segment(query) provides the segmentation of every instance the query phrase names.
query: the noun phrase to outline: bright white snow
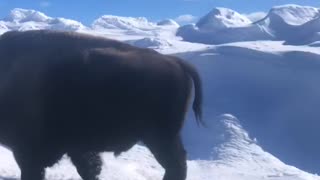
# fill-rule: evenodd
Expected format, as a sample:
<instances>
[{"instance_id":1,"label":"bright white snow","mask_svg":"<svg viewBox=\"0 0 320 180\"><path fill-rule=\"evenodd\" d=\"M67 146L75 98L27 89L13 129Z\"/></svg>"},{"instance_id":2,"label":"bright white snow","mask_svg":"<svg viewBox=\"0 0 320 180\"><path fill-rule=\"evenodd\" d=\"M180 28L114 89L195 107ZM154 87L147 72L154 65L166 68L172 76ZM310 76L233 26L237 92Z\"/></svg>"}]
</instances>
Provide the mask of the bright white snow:
<instances>
[{"instance_id":1,"label":"bright white snow","mask_svg":"<svg viewBox=\"0 0 320 180\"><path fill-rule=\"evenodd\" d=\"M289 5L276 6L271 9L268 16L272 19L274 19L281 18L286 24L293 25L301 25L311 20L320 15L320 11L318 8L307 6L302 6L291 4L287 4Z\"/></svg>"},{"instance_id":2,"label":"bright white snow","mask_svg":"<svg viewBox=\"0 0 320 180\"><path fill-rule=\"evenodd\" d=\"M320 38L318 33L320 32L320 10L317 8L307 6L289 5L285 5L281 6L277 6L272 8L264 19L256 24L261 24L267 28L278 40L282 40L286 41L286 44L309 44L313 42L318 41Z\"/></svg>"},{"instance_id":3,"label":"bright white snow","mask_svg":"<svg viewBox=\"0 0 320 180\"><path fill-rule=\"evenodd\" d=\"M231 42L242 41L265 40L270 40L274 39L273 35L270 33L266 27L254 24L244 15L242 15L230 9L224 8L214 8L213 10L199 20L196 24L186 25L179 28L176 34L181 37L186 41L202 43L211 44L218 44Z\"/></svg>"},{"instance_id":4,"label":"bright white snow","mask_svg":"<svg viewBox=\"0 0 320 180\"><path fill-rule=\"evenodd\" d=\"M319 36L320 28L319 24L320 14L320 9L308 6L288 5L273 7L266 16L260 20L251 22L247 17L229 9L221 8L215 8L208 14L203 17L194 25L187 25L180 27L177 34L187 41L211 44L217 44L242 41L265 40L284 40L288 44L309 44L315 41L319 41Z\"/></svg>"},{"instance_id":5,"label":"bright white snow","mask_svg":"<svg viewBox=\"0 0 320 180\"><path fill-rule=\"evenodd\" d=\"M63 18L55 18L49 17L42 13L34 10L30 10L17 8L11 11L9 15L0 21L0 32L3 32L9 30L18 30L22 31L27 30L46 29L61 30L66 30L77 31L86 29L86 27L81 23L74 20L67 19Z\"/></svg>"},{"instance_id":6,"label":"bright white snow","mask_svg":"<svg viewBox=\"0 0 320 180\"><path fill-rule=\"evenodd\" d=\"M213 10L199 20L196 25L200 29L212 31L213 30L219 30L232 27L236 27L245 26L251 23L251 22L247 17L240 14L230 9L224 8L214 8Z\"/></svg>"}]
</instances>

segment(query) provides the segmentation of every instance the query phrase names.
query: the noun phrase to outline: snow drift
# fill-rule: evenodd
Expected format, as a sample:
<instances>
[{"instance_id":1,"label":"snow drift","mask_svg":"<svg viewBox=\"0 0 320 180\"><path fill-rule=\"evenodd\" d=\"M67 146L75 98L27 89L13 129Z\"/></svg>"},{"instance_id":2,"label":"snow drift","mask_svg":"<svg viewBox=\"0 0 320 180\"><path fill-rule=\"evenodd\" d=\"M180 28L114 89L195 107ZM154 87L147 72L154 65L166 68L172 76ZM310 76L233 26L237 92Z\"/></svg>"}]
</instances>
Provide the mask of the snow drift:
<instances>
[{"instance_id":1,"label":"snow drift","mask_svg":"<svg viewBox=\"0 0 320 180\"><path fill-rule=\"evenodd\" d=\"M320 146L316 143L320 135L318 130L319 124L319 115L318 110L320 99L320 87L318 81L320 74L320 50L316 47L282 45L282 42L272 41L259 41L255 42L243 42L221 45L195 52L178 53L177 55L189 60L199 68L204 84L205 108L205 115L208 117L215 116L222 113L231 113L244 120L243 124L254 137L257 137L262 147L287 163L293 164L301 168L314 172L319 172L320 170L315 164L319 164L320 160L316 154L320 151ZM192 135L186 134L186 139L192 138ZM197 133L197 128L193 128L192 131Z\"/></svg>"}]
</instances>

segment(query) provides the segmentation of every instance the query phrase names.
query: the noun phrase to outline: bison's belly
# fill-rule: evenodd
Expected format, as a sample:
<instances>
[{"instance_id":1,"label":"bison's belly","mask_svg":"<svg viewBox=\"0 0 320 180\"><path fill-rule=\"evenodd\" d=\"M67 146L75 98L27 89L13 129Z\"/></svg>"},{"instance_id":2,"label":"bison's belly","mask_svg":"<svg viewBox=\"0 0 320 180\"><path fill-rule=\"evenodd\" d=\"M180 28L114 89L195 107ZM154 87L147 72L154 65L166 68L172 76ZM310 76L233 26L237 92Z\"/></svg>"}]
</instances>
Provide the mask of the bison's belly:
<instances>
[{"instance_id":1,"label":"bison's belly","mask_svg":"<svg viewBox=\"0 0 320 180\"><path fill-rule=\"evenodd\" d=\"M119 154L124 151L126 151L139 141L139 138L134 134L126 133L128 134L120 134L120 132L116 134L101 133L97 134L92 133L92 134L87 133L81 134L76 135L71 133L63 135L62 134L48 138L47 139L46 143L50 143L49 148L50 146L54 149L58 149L65 153L76 150L85 152L90 151L102 152L104 151L115 152L115 154Z\"/></svg>"}]
</instances>

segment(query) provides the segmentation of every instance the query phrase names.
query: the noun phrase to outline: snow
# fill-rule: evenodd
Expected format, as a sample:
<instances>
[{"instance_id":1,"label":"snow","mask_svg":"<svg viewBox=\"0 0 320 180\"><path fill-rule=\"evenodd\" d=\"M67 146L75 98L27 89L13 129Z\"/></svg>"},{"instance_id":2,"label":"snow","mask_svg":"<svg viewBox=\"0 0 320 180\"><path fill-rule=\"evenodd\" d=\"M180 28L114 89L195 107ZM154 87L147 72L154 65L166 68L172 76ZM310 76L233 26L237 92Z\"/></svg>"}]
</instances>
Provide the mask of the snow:
<instances>
[{"instance_id":1,"label":"snow","mask_svg":"<svg viewBox=\"0 0 320 180\"><path fill-rule=\"evenodd\" d=\"M266 14L253 15L262 18L257 21L248 19L247 15L243 15L227 8L215 8L202 18L195 24L189 24L180 27L174 20L168 19L154 23L143 17L124 17L109 15L104 15L97 19L88 27L77 21L60 17L50 17L38 11L14 8L7 17L0 20L0 34L10 30L52 29L59 30L77 31L120 40L135 46L154 49L162 53L179 56L195 65L200 72L204 86L204 117L209 127L205 129L196 127L192 113L188 114L185 126L183 130L184 143L188 152L188 179L196 180L200 179L207 180L217 179L234 180L258 180L262 179L273 180L315 180L320 178L289 165L293 165L311 172L320 172L319 168L314 165L320 163L320 158L318 154L320 148L316 143L319 136L318 128L320 93L319 77L320 73L320 17L318 8L290 4L274 7ZM130 179L134 180L155 179L160 180L164 172L148 150L140 145L136 145L133 149L117 158L110 153L101 153L104 163L101 179ZM67 179L81 179L66 155L53 167L47 169L46 179L58 180ZM17 179L20 173L11 152L4 148L0 148L0 179L7 178Z\"/></svg>"},{"instance_id":2,"label":"snow","mask_svg":"<svg viewBox=\"0 0 320 180\"><path fill-rule=\"evenodd\" d=\"M0 22L0 33L7 32L5 31L12 30L17 30L22 31L31 30L44 29L61 30L65 30L78 31L86 29L86 27L81 23L74 20L62 18L54 18L47 16L43 13L38 11L28 9L14 8L7 17L3 18Z\"/></svg>"},{"instance_id":3,"label":"snow","mask_svg":"<svg viewBox=\"0 0 320 180\"><path fill-rule=\"evenodd\" d=\"M156 25L152 23L147 20L146 18L142 17L135 18L131 17L122 17L110 15L105 15L97 19L93 22L92 27L95 29L102 29L100 28L107 29L114 29L133 30L149 30L154 28L155 26Z\"/></svg>"},{"instance_id":4,"label":"snow","mask_svg":"<svg viewBox=\"0 0 320 180\"><path fill-rule=\"evenodd\" d=\"M157 23L158 26L172 26L179 27L179 24L173 20L171 19L166 19L164 20L163 20Z\"/></svg>"},{"instance_id":5,"label":"snow","mask_svg":"<svg viewBox=\"0 0 320 180\"><path fill-rule=\"evenodd\" d=\"M275 37L271 34L266 27L254 24L244 15L242 15L230 9L224 8L215 8L209 13L203 17L195 24L187 25L183 26L178 29L177 35L182 37L186 41L202 43L211 44L219 44L233 42L242 41L265 40L271 40Z\"/></svg>"},{"instance_id":6,"label":"snow","mask_svg":"<svg viewBox=\"0 0 320 180\"><path fill-rule=\"evenodd\" d=\"M190 14L184 14L182 15L181 15L176 18L175 19L175 20L178 24L183 25L193 23L199 18Z\"/></svg>"},{"instance_id":7,"label":"snow","mask_svg":"<svg viewBox=\"0 0 320 180\"><path fill-rule=\"evenodd\" d=\"M259 24L264 24L274 35L278 40L282 40L286 41L286 44L309 44L315 41L319 40L318 32L320 32L320 10L316 8L307 6L289 5L285 5L281 6L278 6L271 9L268 14Z\"/></svg>"},{"instance_id":8,"label":"snow","mask_svg":"<svg viewBox=\"0 0 320 180\"><path fill-rule=\"evenodd\" d=\"M282 54L288 52L301 52L312 53L320 56L320 52L318 48L309 46L301 46L287 45L283 45L283 41L253 41L251 42L238 42L225 44L217 46L215 46L220 48L220 49L224 48L228 48L228 47L237 49L248 49L260 52L268 53L273 54ZM248 53L246 52L248 51L244 50L243 53Z\"/></svg>"},{"instance_id":9,"label":"snow","mask_svg":"<svg viewBox=\"0 0 320 180\"><path fill-rule=\"evenodd\" d=\"M260 20L255 19L252 23L245 15L241 15L233 10L222 8L216 8L202 18L194 25L187 25L180 27L177 33L180 36L186 41L211 44L218 44L243 41L264 40L281 40L286 41L286 44L309 44L319 40L320 25L320 10L317 8L290 4L286 5L273 7L265 17L260 14L257 14L262 17Z\"/></svg>"},{"instance_id":10,"label":"snow","mask_svg":"<svg viewBox=\"0 0 320 180\"><path fill-rule=\"evenodd\" d=\"M210 117L223 113L231 113L244 120L246 126L251 134L258 139L262 146L268 151L287 163L295 165L313 172L320 172L318 167L313 164L318 164L320 160L316 154L319 150L319 146L315 143L319 134L317 127L319 127L319 115L317 107L319 106L320 98L320 87L317 82L320 75L320 56L318 47L285 45L280 41L253 41L251 42L238 42L209 47L198 51L190 52L183 52L176 54L194 64L200 71L204 86L205 116ZM209 148L205 145L197 144L199 140L192 136L201 134L200 130L186 123L186 132L192 132L195 134L185 133L187 147L192 149L191 154L193 159L200 158L206 159L209 156L203 156L203 149Z\"/></svg>"},{"instance_id":11,"label":"snow","mask_svg":"<svg viewBox=\"0 0 320 180\"><path fill-rule=\"evenodd\" d=\"M270 11L268 16L269 16L271 20L274 20L278 18L281 18L284 22L285 23L289 25L301 25L311 20L320 15L320 11L318 8L307 6L301 6L293 4L286 4L288 5L277 6L273 7Z\"/></svg>"},{"instance_id":12,"label":"snow","mask_svg":"<svg viewBox=\"0 0 320 180\"><path fill-rule=\"evenodd\" d=\"M216 118L216 121L208 124L212 131L206 130L207 135L219 138L219 143L215 144L215 147L211 147L212 157L207 160L188 160L188 179L193 180L209 180L213 179L238 180L279 180L283 179L298 180L313 180L320 179L320 177L306 173L294 167L286 165L278 159L266 152L258 146L256 141L252 140L242 126L237 118L229 114L224 114ZM103 169L99 177L102 179L108 179L147 180L160 180L164 174L164 170L155 160L153 156L148 149L140 145L136 145L132 149L116 158L110 153L105 152L101 154L103 161ZM81 179L75 168L70 161L66 154L59 162L52 167L46 169L46 179L55 180L60 180ZM0 147L0 157L1 163L0 168L1 178L9 178L16 179L20 176L20 171L15 163L11 152Z\"/></svg>"},{"instance_id":13,"label":"snow","mask_svg":"<svg viewBox=\"0 0 320 180\"><path fill-rule=\"evenodd\" d=\"M254 13L244 14L244 16L246 16L249 20L250 18L251 22L255 22L264 18L267 14L268 13L262 12L252 12Z\"/></svg>"},{"instance_id":14,"label":"snow","mask_svg":"<svg viewBox=\"0 0 320 180\"><path fill-rule=\"evenodd\" d=\"M9 30L8 28L3 21L0 21L0 34L1 34Z\"/></svg>"},{"instance_id":15,"label":"snow","mask_svg":"<svg viewBox=\"0 0 320 180\"><path fill-rule=\"evenodd\" d=\"M205 30L219 30L232 27L238 27L245 26L251 23L251 22L247 17L240 14L230 9L224 8L214 8L213 10L199 20L196 25L199 28Z\"/></svg>"},{"instance_id":16,"label":"snow","mask_svg":"<svg viewBox=\"0 0 320 180\"><path fill-rule=\"evenodd\" d=\"M51 20L49 24L51 25L50 29L55 30L64 30L75 31L83 29L85 29L85 26L81 23L74 20L67 19L63 18L56 18L52 20Z\"/></svg>"},{"instance_id":17,"label":"snow","mask_svg":"<svg viewBox=\"0 0 320 180\"><path fill-rule=\"evenodd\" d=\"M320 47L320 41L316 41L314 42L309 44L309 46L318 47ZM318 33L317 33L318 35L320 34Z\"/></svg>"},{"instance_id":18,"label":"snow","mask_svg":"<svg viewBox=\"0 0 320 180\"><path fill-rule=\"evenodd\" d=\"M97 19L93 22L90 30L85 30L84 32L97 34L102 36L109 37L120 40L124 41L129 40L138 40L142 41L145 38L164 37L172 39L178 39L175 35L176 31L179 26L176 22L170 19L164 20L157 23L149 22L146 18L142 17L125 17L109 15L104 15Z\"/></svg>"},{"instance_id":19,"label":"snow","mask_svg":"<svg viewBox=\"0 0 320 180\"><path fill-rule=\"evenodd\" d=\"M172 44L169 40L165 40L158 38L145 38L141 39L133 41L128 41L128 43L138 47L146 48L150 48L157 49L159 47L164 47L168 48L173 45Z\"/></svg>"},{"instance_id":20,"label":"snow","mask_svg":"<svg viewBox=\"0 0 320 180\"><path fill-rule=\"evenodd\" d=\"M50 17L39 11L17 8L12 10L9 15L0 22L0 33L10 30L18 30L47 29L76 31L92 33L113 37L120 40L129 40L128 37L132 40L141 40L145 38L150 38L169 37L174 40L181 38L185 41L195 43L216 44L220 44L236 42L270 40L284 41L285 44L292 45L306 45L315 46L316 42L320 40L320 10L314 7L289 4L274 7L266 14L261 12L244 15L227 8L215 8L207 14L199 19L196 24L188 24L180 27L177 22L171 19L166 19L157 23L154 23L143 17L125 17L110 15L104 15L95 20L90 27L86 27L81 23L70 19ZM195 19L195 17L190 15L184 15L177 18L177 20L182 19L189 18ZM252 22L248 17L254 18ZM122 37L124 33L127 37Z\"/></svg>"},{"instance_id":21,"label":"snow","mask_svg":"<svg viewBox=\"0 0 320 180\"><path fill-rule=\"evenodd\" d=\"M242 27L227 28L222 30L216 31L215 30L209 31L203 30L194 25L187 25L182 27L178 29L177 35L180 36L186 41L201 43L212 44L220 44L234 42L244 41L267 40L273 40L274 38L272 34L264 27L259 25L251 25L250 23L250 25Z\"/></svg>"},{"instance_id":22,"label":"snow","mask_svg":"<svg viewBox=\"0 0 320 180\"><path fill-rule=\"evenodd\" d=\"M19 8L15 8L10 12L9 16L8 16L3 20L8 21L10 21L20 23L31 21L38 22L47 22L51 20L51 18L47 16L43 13L38 11L32 10L23 9Z\"/></svg>"}]
</instances>

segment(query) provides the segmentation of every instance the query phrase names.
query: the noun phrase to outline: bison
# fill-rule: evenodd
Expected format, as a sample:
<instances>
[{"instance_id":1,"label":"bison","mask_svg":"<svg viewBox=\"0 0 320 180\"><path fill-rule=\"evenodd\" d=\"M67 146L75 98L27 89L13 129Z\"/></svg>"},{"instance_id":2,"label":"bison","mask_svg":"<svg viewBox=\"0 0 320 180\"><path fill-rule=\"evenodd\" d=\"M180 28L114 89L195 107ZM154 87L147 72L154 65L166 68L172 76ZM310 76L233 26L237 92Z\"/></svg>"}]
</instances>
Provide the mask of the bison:
<instances>
[{"instance_id":1,"label":"bison","mask_svg":"<svg viewBox=\"0 0 320 180\"><path fill-rule=\"evenodd\" d=\"M83 180L97 180L101 169L102 162L98 153L105 151L110 151L117 155L129 149L138 142L143 142L165 170L164 180L186 180L186 154L181 140L180 133L188 106L188 101L192 95L192 86L194 86L194 96L193 109L198 123L204 123L201 119L201 109L202 93L200 77L194 67L176 57L161 54L153 50L135 47L114 40L72 32L41 30L32 30L23 32L13 31L3 34L0 38L0 142L11 149L20 168L22 180L41 180L44 176L44 168L53 165L63 154L67 153Z\"/></svg>"}]
</instances>

